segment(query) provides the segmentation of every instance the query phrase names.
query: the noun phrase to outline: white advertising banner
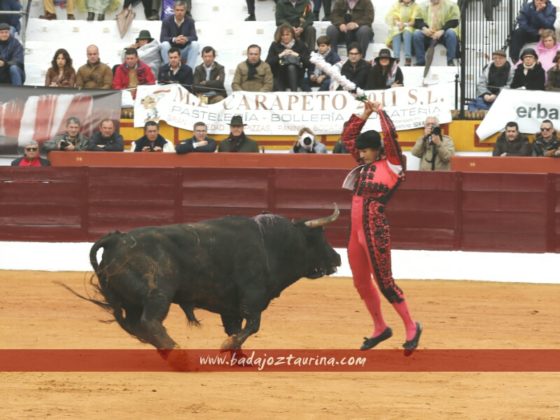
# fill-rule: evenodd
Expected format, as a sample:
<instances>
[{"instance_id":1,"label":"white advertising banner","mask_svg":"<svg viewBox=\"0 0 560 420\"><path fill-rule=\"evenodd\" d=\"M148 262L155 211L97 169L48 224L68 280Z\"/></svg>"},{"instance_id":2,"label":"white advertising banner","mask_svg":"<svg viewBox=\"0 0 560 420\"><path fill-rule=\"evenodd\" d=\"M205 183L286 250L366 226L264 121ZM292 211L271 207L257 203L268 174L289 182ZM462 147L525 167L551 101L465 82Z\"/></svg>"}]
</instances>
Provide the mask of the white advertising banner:
<instances>
[{"instance_id":1,"label":"white advertising banner","mask_svg":"<svg viewBox=\"0 0 560 420\"><path fill-rule=\"evenodd\" d=\"M504 130L506 124L510 121L518 122L520 132L525 133L535 133L539 131L541 121L545 119L550 119L553 123L556 129L560 129L559 115L560 113L560 94L557 92L535 91L512 89L502 89L496 100L475 132L482 141L498 132Z\"/></svg>"},{"instance_id":2,"label":"white advertising banner","mask_svg":"<svg viewBox=\"0 0 560 420\"><path fill-rule=\"evenodd\" d=\"M149 120L164 121L171 126L191 130L196 121L203 121L208 125L210 134L228 134L230 121L233 115L241 115L246 125L245 132L250 135L292 135L303 127L308 127L319 135L338 134L342 131L343 123L354 113L361 113L364 105L346 91L320 92L273 92L269 93L247 92L235 92L219 103L211 105L201 104L199 98L178 85L166 85L162 86L139 86L134 108L134 127L141 127ZM399 131L423 127L426 116L437 116L441 123L451 122L451 110L455 107L448 95L449 89L454 89L453 84L443 84L438 86L409 88L403 87L367 92L368 99L383 102L386 111ZM374 113L366 125L366 129L380 129L379 123Z\"/></svg>"}]
</instances>

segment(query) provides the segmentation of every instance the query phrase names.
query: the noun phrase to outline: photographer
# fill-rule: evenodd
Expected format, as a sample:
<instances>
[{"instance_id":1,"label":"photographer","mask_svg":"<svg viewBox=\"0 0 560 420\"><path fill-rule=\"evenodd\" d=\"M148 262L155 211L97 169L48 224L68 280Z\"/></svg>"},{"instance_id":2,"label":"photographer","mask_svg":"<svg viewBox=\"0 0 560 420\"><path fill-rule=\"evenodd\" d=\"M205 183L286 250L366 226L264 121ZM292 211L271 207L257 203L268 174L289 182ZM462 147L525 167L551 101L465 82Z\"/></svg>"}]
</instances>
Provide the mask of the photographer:
<instances>
[{"instance_id":1,"label":"photographer","mask_svg":"<svg viewBox=\"0 0 560 420\"><path fill-rule=\"evenodd\" d=\"M44 151L47 153L54 150L59 151L82 151L87 149L88 139L80 133L81 127L80 120L76 117L69 117L66 122L66 130L64 134L58 135L53 139L46 142L43 146Z\"/></svg>"},{"instance_id":2,"label":"photographer","mask_svg":"<svg viewBox=\"0 0 560 420\"><path fill-rule=\"evenodd\" d=\"M153 121L149 121L145 123L144 130L145 135L132 143L131 150L135 152L174 152L175 149L172 143L159 134L159 124Z\"/></svg>"},{"instance_id":3,"label":"photographer","mask_svg":"<svg viewBox=\"0 0 560 420\"><path fill-rule=\"evenodd\" d=\"M449 170L451 158L455 153L455 149L453 141L450 137L443 135L438 120L435 116L428 116L425 122L424 134L416 142L410 153L421 159L420 166L420 171Z\"/></svg>"},{"instance_id":4,"label":"photographer","mask_svg":"<svg viewBox=\"0 0 560 420\"><path fill-rule=\"evenodd\" d=\"M325 145L317 141L314 133L308 128L304 126L298 133L298 137L290 153L327 153L327 149Z\"/></svg>"}]
</instances>

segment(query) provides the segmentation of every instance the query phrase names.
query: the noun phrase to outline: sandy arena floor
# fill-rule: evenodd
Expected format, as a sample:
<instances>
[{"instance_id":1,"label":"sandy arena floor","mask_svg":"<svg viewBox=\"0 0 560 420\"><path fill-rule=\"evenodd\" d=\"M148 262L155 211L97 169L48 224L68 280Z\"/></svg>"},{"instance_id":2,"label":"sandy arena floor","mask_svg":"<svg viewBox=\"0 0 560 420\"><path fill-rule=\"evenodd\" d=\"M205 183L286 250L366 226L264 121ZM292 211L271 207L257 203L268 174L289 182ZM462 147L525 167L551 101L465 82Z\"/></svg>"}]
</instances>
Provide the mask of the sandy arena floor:
<instances>
[{"instance_id":1,"label":"sandy arena floor","mask_svg":"<svg viewBox=\"0 0 560 420\"><path fill-rule=\"evenodd\" d=\"M144 373L0 373L0 418L147 418L272 418L285 417L310 418L560 418L560 373L167 373ZM560 285L548 285L430 281L400 281L415 317L423 322L425 330L420 348L437 349L459 349L560 348ZM115 324L100 323L109 316L93 305L75 298L53 281L61 281L82 292L87 278L86 273L58 273L23 271L0 271L0 349L127 349L150 348L129 336ZM369 318L349 279L302 280L284 292L264 313L261 330L247 341L248 348L345 349L360 347L362 337L371 333ZM203 311L196 312L202 323L202 328L187 327L183 314L174 306L166 322L169 333L184 348L218 348L225 338L219 317ZM389 306L385 305L386 317L396 336L380 345L381 349L401 348L404 333L401 322Z\"/></svg>"}]
</instances>

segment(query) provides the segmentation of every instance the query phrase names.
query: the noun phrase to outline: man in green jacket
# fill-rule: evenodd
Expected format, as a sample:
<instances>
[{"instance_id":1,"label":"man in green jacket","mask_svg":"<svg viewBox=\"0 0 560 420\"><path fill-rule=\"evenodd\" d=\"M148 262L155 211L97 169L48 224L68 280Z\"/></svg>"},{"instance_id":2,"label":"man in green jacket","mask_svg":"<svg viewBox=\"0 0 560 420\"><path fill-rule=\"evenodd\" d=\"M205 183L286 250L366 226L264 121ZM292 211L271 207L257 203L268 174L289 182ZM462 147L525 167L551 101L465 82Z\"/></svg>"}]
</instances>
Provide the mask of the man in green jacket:
<instances>
[{"instance_id":1,"label":"man in green jacket","mask_svg":"<svg viewBox=\"0 0 560 420\"><path fill-rule=\"evenodd\" d=\"M230 125L230 136L221 142L218 147L218 152L229 152L252 153L259 153L258 143L245 135L243 127L245 126L241 115L234 115L231 120Z\"/></svg>"},{"instance_id":2,"label":"man in green jacket","mask_svg":"<svg viewBox=\"0 0 560 420\"><path fill-rule=\"evenodd\" d=\"M313 25L313 6L311 0L280 0L277 2L275 15L276 25L279 26L285 23L291 25L294 29L296 34L296 38L304 42L309 50L312 51L315 49L316 35L316 31Z\"/></svg>"}]
</instances>

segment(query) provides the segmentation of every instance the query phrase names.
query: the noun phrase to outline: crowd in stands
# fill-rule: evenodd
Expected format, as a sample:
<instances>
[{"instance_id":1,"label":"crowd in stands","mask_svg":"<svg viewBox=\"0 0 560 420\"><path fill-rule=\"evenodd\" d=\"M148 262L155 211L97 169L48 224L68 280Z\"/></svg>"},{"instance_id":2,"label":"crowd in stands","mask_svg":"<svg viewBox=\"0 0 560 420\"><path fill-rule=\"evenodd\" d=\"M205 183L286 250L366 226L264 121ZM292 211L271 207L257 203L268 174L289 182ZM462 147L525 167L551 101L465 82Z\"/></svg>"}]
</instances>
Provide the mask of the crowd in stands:
<instances>
[{"instance_id":1,"label":"crowd in stands","mask_svg":"<svg viewBox=\"0 0 560 420\"><path fill-rule=\"evenodd\" d=\"M328 76L310 62L310 53L315 50L328 64L340 66L340 73L364 90L385 89L404 85L404 76L399 62L404 55L403 66L428 66L429 52L437 43L445 46L448 65L455 65L458 52L460 13L457 3L450 0L427 0L418 4L413 0L396 0L386 16L389 34L385 47L369 62L363 58L374 36L372 28L375 10L371 0L277 0L275 15L277 29L264 60L261 46L254 44L247 47L245 60L237 65L231 87L233 91L307 91L314 88L324 91L339 88ZM164 17L161 0L142 0L147 20L162 20L159 41L146 30L140 31L135 43L123 51L121 64L112 69L101 61L98 47L92 44L86 48L87 62L75 70L73 59L64 48L57 49L45 76L45 86L130 90L133 94L138 85L179 83L207 103L217 103L227 96L224 67L216 61L217 51L211 46L200 47L190 1L176 0L173 6L173 14ZM512 34L508 58L504 50L494 50L491 62L481 69L476 98L468 107L472 110L488 110L503 87L533 90L560 90L560 49L554 28L556 9L549 0L529 0L518 15L518 26ZM125 145L112 120L102 120L98 132L89 140L81 138L79 120L73 117L68 120L67 132L44 145L45 150L65 150L122 151ZM17 15L0 15L0 82L20 86L25 80L23 47L16 35L21 29ZM258 144L244 134L242 117L236 115L231 121L231 135L219 144L207 136L207 129L203 122L195 124L194 136L177 146L176 153L202 152L259 152ZM420 158L422 170L446 170L455 151L452 139L440 132L437 120L430 116L426 121L424 135L416 142L411 154ZM547 135L547 121L533 145L523 142L516 126L508 125L496 145L494 156L516 155L557 156L558 140ZM174 147L159 134L159 127L155 124L146 124L144 136L133 144L134 151L175 151ZM325 153L325 149L310 129L302 128L292 149L293 153ZM103 20L106 13L119 5L115 0L85 0L88 11L87 20ZM322 6L325 20L331 21L326 36L317 37L313 22L318 19ZM21 10L21 4L16 0L0 0L1 10ZM44 0L44 19L55 19L53 0ZM67 0L67 19L74 19L74 0ZM249 20L256 20L253 1L248 1ZM35 151L32 146L20 162L28 162ZM340 43L346 46L346 57L340 57L337 50ZM539 41L535 48L522 48L525 43ZM123 10L130 8L133 1L125 0ZM338 144L335 152L344 152L344 145Z\"/></svg>"}]
</instances>

